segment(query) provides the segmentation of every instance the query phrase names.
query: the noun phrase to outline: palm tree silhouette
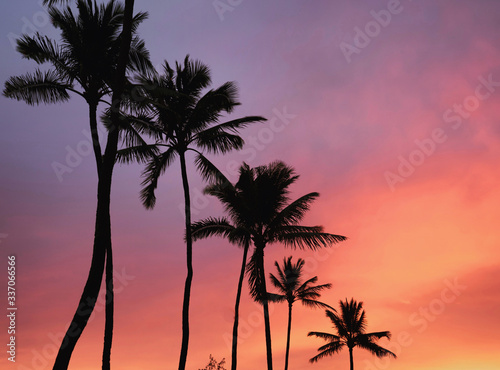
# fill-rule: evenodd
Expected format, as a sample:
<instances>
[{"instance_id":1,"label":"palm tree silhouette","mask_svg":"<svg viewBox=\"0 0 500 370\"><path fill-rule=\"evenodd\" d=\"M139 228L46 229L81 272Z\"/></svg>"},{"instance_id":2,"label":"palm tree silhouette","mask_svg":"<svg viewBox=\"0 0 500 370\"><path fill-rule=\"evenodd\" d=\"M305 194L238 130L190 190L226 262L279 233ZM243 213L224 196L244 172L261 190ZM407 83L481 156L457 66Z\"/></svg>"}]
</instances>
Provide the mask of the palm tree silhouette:
<instances>
[{"instance_id":1,"label":"palm tree silhouette","mask_svg":"<svg viewBox=\"0 0 500 370\"><path fill-rule=\"evenodd\" d=\"M353 298L349 303L346 298L345 302L339 301L341 310L340 317L335 309L330 310L326 310L326 315L332 322L337 333L336 335L322 332L309 332L307 336L315 336L328 341L326 345L318 348L319 354L310 359L311 363L316 362L323 357L330 356L341 351L345 347L349 348L350 364L350 370L354 370L353 359L353 347L359 347L365 349L378 357L392 356L396 358L394 353L376 344L377 340L384 337L390 339L391 333L388 331L366 333L366 321L365 312L362 308L363 302L356 302Z\"/></svg>"},{"instance_id":2,"label":"palm tree silhouette","mask_svg":"<svg viewBox=\"0 0 500 370\"><path fill-rule=\"evenodd\" d=\"M113 324L113 301L112 258L109 205L110 201L111 180L115 159L119 133L118 114L115 109L111 111L111 123L104 154L101 150L97 128L97 106L107 96L111 96L115 107L119 107L125 84L126 70L145 71L151 67L149 55L142 41L135 35L138 25L147 17L146 13L139 13L133 17L133 1L127 0L124 7L113 0L108 3L99 6L91 1L77 0L78 15L75 15L70 7L60 10L50 6L48 11L51 21L55 27L61 30L61 44L37 33L33 36L24 35L18 41L17 49L24 58L33 60L38 64L50 64L51 68L43 72L37 68L33 74L11 77L5 84L4 95L18 100L22 100L31 105L67 101L72 93L83 97L89 106L89 120L98 175L98 197L93 252L89 275L72 322L62 342L54 367L58 369L67 368L74 348L92 313L99 292L105 265L106 269L106 319L103 358L103 369L109 369ZM62 1L47 1L43 3L51 5Z\"/></svg>"},{"instance_id":3,"label":"palm tree silhouette","mask_svg":"<svg viewBox=\"0 0 500 370\"><path fill-rule=\"evenodd\" d=\"M202 95L203 90L211 84L210 69L200 61L192 60L187 55L183 64L177 63L175 70L165 61L163 75L154 72L141 75L138 79L143 88L145 103L141 120L150 131L157 134L157 142L148 146L140 145L130 147L119 151L118 160L126 163L133 160L141 162L149 161L143 173L144 180L142 184L141 199L146 208L153 208L156 201L155 191L160 176L178 155L180 162L184 195L185 223L186 230L187 272L184 292L182 316L182 340L179 369L185 370L189 338L189 309L191 285L193 276L192 257L191 207L186 161L186 153L190 151L194 153L196 166L204 177L211 178L220 173L204 155L204 151L215 154L223 154L235 149L241 149L244 143L243 139L237 134L239 130L254 122L265 121L265 117L249 116L219 123L222 113L231 113L239 103L237 99L237 88L233 82L227 82L215 89L210 90ZM161 153L152 157L146 154L146 149Z\"/></svg>"},{"instance_id":4,"label":"palm tree silhouette","mask_svg":"<svg viewBox=\"0 0 500 370\"><path fill-rule=\"evenodd\" d=\"M248 275L251 296L263 305L266 340L267 368L272 370L272 359L271 338L268 303L269 298L266 287L264 264L264 249L268 244L281 243L288 247L304 249L315 249L328 246L346 240L344 236L325 233L320 225L311 227L299 225L310 205L319 195L318 193L309 193L289 203L289 186L295 182L298 178L293 169L279 160L268 165L251 168L246 164L241 165L238 183L232 185L225 181L220 181L207 187L205 192L218 198L223 204L230 220L223 218L211 218L195 223L196 237L200 238L215 235L224 236L242 246L251 241L254 247L252 255L246 268Z\"/></svg>"},{"instance_id":5,"label":"palm tree silhouette","mask_svg":"<svg viewBox=\"0 0 500 370\"><path fill-rule=\"evenodd\" d=\"M317 281L317 275L311 278L302 283L301 279L303 271L302 271L305 261L299 257L296 263L292 263L292 256L284 258L282 268L275 260L275 265L278 272L277 277L270 273L271 282L278 290L281 294L270 294L273 301L278 302L286 301L288 304L288 318L287 339L285 361L285 365L284 370L288 369L292 315L292 307L294 302L301 301L303 305L311 307L330 308L330 306L317 300L320 296L322 290L331 288L331 284L314 285Z\"/></svg>"}]
</instances>

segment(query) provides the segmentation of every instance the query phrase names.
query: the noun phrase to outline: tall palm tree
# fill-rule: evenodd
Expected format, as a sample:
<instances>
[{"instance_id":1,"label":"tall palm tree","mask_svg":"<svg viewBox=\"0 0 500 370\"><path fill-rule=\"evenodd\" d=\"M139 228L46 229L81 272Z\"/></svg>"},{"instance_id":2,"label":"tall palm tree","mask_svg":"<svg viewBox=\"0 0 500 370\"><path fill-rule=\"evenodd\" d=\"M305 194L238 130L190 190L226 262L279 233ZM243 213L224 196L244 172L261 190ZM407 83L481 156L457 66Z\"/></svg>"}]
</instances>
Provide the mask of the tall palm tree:
<instances>
[{"instance_id":1,"label":"tall palm tree","mask_svg":"<svg viewBox=\"0 0 500 370\"><path fill-rule=\"evenodd\" d=\"M316 336L329 342L325 346L318 348L319 354L310 359L311 363L316 362L323 357L330 356L341 351L345 347L349 349L350 363L350 370L354 370L353 359L353 348L357 347L365 349L378 357L392 356L396 358L394 353L376 344L377 340L384 337L390 339L391 335L389 331L366 333L366 321L365 312L362 308L364 302L358 302L352 299L349 303L346 298L345 302L340 301L341 314L339 315L335 309L330 310L326 310L326 315L332 322L337 335L321 332L309 332L307 336Z\"/></svg>"},{"instance_id":2,"label":"tall palm tree","mask_svg":"<svg viewBox=\"0 0 500 370\"><path fill-rule=\"evenodd\" d=\"M252 297L263 305L266 341L267 365L268 369L272 370L272 353L268 301L269 299L266 286L264 266L264 249L268 244L281 243L288 247L304 249L315 249L328 246L346 240L344 236L325 233L321 226L303 226L299 224L311 204L320 194L314 192L307 194L290 203L289 186L295 182L298 178L293 169L279 160L268 165L251 168L246 164L241 165L239 179L235 185L231 185L224 181L219 181L207 187L205 192L218 198L224 206L230 218L209 218L196 224L197 238L215 235L225 236L243 246L250 240L254 246L252 255L246 267Z\"/></svg>"},{"instance_id":3,"label":"tall palm tree","mask_svg":"<svg viewBox=\"0 0 500 370\"><path fill-rule=\"evenodd\" d=\"M101 150L97 128L97 106L107 97L112 97L113 107L119 107L126 82L125 77L127 70L144 71L151 67L148 53L142 41L135 35L137 27L146 17L146 13L139 13L133 17L133 1L127 0L124 7L113 0L106 4L98 6L96 2L77 0L78 15L75 15L70 7L60 10L50 6L48 11L53 25L61 31L62 43L58 43L37 33L32 37L25 35L19 39L17 49L24 58L33 60L38 64L49 64L50 68L44 71L36 69L34 73L10 78L5 84L4 95L19 100L23 100L29 104L51 103L69 100L71 92L84 98L89 108L89 120L98 175L98 197L93 252L89 275L72 322L62 342L54 367L58 369L67 368L73 350L92 313L99 292L105 265L106 265L106 321L103 357L103 368L109 369L113 322L113 302L112 257L109 206L112 174L116 153L119 131L117 127L125 127L118 120L119 112L111 112L114 129L109 130L104 154ZM51 6L59 1L44 1Z\"/></svg>"},{"instance_id":4,"label":"tall palm tree","mask_svg":"<svg viewBox=\"0 0 500 370\"><path fill-rule=\"evenodd\" d=\"M181 173L184 195L186 253L187 257L187 274L184 291L182 317L182 341L179 365L180 370L185 370L189 340L189 312L190 294L193 275L192 256L191 205L186 160L186 154L192 151L195 155L195 163L203 176L210 178L219 172L203 153L223 154L235 149L241 149L244 143L243 139L238 135L238 131L254 122L265 121L265 118L257 116L248 116L221 123L219 121L224 113L231 113L239 103L237 99L237 88L233 82L228 82L203 94L203 90L211 84L210 69L200 61L192 60L187 55L183 63L176 63L175 70L165 61L162 75L155 72L141 75L138 79L143 88L144 103L142 109L143 114L140 119L133 122L142 122L149 131L157 134L156 143L148 146L139 145L120 150L118 160L126 163L133 160L147 161L147 165L143 173L144 180L141 198L146 208L153 208L156 201L155 191L160 176L178 155L180 161ZM144 151L152 151L162 152L152 157Z\"/></svg>"},{"instance_id":5,"label":"tall palm tree","mask_svg":"<svg viewBox=\"0 0 500 370\"><path fill-rule=\"evenodd\" d=\"M299 257L296 263L292 263L292 256L284 258L282 267L275 260L275 265L278 272L277 277L271 273L270 276L272 285L276 287L280 293L278 294L271 294L273 301L278 302L286 301L288 304L288 316L287 339L285 361L285 365L284 370L288 369L292 315L293 302L300 301L303 305L311 307L330 308L330 306L317 300L320 296L320 292L325 289L329 289L332 285L330 283L318 285L314 285L317 281L317 275L311 278L302 283L302 271L305 261Z\"/></svg>"}]
</instances>

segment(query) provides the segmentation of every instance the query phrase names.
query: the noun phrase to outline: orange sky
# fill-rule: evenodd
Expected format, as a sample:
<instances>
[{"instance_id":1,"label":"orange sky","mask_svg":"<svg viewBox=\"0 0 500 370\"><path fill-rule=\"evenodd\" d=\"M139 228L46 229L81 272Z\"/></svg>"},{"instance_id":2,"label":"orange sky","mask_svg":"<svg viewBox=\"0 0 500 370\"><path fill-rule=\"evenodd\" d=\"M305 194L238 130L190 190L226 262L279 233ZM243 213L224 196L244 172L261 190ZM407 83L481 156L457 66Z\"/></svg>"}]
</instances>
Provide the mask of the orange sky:
<instances>
[{"instance_id":1,"label":"orange sky","mask_svg":"<svg viewBox=\"0 0 500 370\"><path fill-rule=\"evenodd\" d=\"M252 167L279 159L295 167L301 177L291 190L294 198L315 190L321 193L304 223L325 225L325 230L350 237L331 251L308 252L286 250L280 245L270 245L265 255L267 272L273 272L273 262L289 255L306 259L306 273L334 286L321 297L323 301L337 307L339 299L354 298L365 303L369 331L391 330L393 340L380 343L398 354L398 359L378 359L355 348L355 369L426 370L499 370L500 326L500 194L499 159L500 76L498 43L500 4L495 1L400 1L402 12L393 15L389 24L348 62L339 45L354 42L356 27L363 28L373 19L370 11L386 10L388 1L332 2L243 2L220 19L211 2L193 1L171 3L136 1L136 10L149 10L150 18L140 29L156 64L167 58L170 62L183 59L186 52L212 66L215 86L227 80L238 80L242 104L236 115L263 115L276 124L251 128L243 132L247 150L214 160L222 170L246 160ZM1 258L15 253L18 260L18 337L16 365L0 358L0 369L31 370L50 369L64 330L72 317L85 282L90 261L95 205L95 163L89 155L59 182L50 164L64 161L68 150L84 140L86 106L76 98L64 105L35 107L1 98L1 167L3 171L0 224ZM161 182L155 211L144 211L138 199L140 166L118 167L113 182L112 217L116 280L116 313L112 363L114 370L176 369L180 347L181 309L185 267L185 248L183 244L182 191L178 165L173 165ZM229 363L234 300L242 252L219 238L195 243L191 320L191 336L187 369L196 370L205 366L210 354ZM310 331L332 331L331 324L322 311L294 305L290 369L347 369L348 352L309 365L322 340L305 336ZM262 309L251 300L245 283L240 318L239 369L263 369L266 363ZM76 370L99 369L104 325L103 305L98 303L96 311L77 346L69 369ZM20 34L25 20L39 19L39 32L51 34L51 28L43 24L42 8L34 1L9 6L2 14L2 34ZM277 370L284 365L287 313L285 304L271 307L274 365ZM192 197L195 203L194 220L222 213L215 200L199 195L204 185L190 167ZM3 37L2 79L34 69L32 64L22 60ZM289 120L279 121L284 112L289 112Z\"/></svg>"}]
</instances>

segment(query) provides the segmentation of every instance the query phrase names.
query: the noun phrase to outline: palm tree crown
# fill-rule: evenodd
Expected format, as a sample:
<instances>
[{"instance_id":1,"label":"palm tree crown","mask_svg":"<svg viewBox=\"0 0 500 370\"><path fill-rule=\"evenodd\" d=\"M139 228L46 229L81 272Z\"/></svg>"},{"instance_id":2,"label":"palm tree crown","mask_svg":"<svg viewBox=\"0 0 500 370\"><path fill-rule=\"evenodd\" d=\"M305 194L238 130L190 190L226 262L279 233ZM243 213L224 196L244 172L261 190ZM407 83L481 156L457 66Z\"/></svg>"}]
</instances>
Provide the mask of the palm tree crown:
<instances>
[{"instance_id":1,"label":"palm tree crown","mask_svg":"<svg viewBox=\"0 0 500 370\"><path fill-rule=\"evenodd\" d=\"M304 306L326 308L331 308L330 306L317 300L320 296L320 291L331 288L331 283L313 286L318 280L317 276L311 278L302 283L302 270L305 263L303 259L299 258L295 264L292 261L292 256L283 259L283 264L281 267L277 261L275 261L275 266L278 272L277 277L271 273L270 276L272 284L279 290L280 294L272 294L272 300L278 302L287 301L290 306L296 301L301 301Z\"/></svg>"},{"instance_id":2,"label":"palm tree crown","mask_svg":"<svg viewBox=\"0 0 500 370\"><path fill-rule=\"evenodd\" d=\"M187 55L183 64L176 63L175 70L165 61L162 74L155 72L140 75L138 78L142 93L142 103L138 107L141 113L138 118L130 117L133 122L146 128L155 138L156 144L131 146L119 151L118 160L122 162L136 161L148 163L143 173L143 188L141 192L141 198L146 208L153 208L156 201L155 191L160 176L178 155L183 160L185 153L190 151L196 154L195 162L202 175L208 178L219 172L203 153L224 154L232 150L242 148L244 141L237 132L252 123L267 120L259 116L248 116L221 123L219 121L224 113L230 113L240 104L237 99L237 88L234 82L227 82L219 87L208 91L203 94L203 90L211 84L211 75L209 67L196 60L191 60ZM155 151L158 155L151 158L151 150Z\"/></svg>"},{"instance_id":3,"label":"palm tree crown","mask_svg":"<svg viewBox=\"0 0 500 370\"><path fill-rule=\"evenodd\" d=\"M365 312L362 307L364 302L358 302L353 299L348 302L346 298L345 302L339 301L341 310L340 314L334 309L330 310L326 310L326 314L333 324L337 333L336 335L322 332L309 332L307 336L315 336L328 341L326 345L318 348L319 354L310 359L310 362L316 362L323 357L332 355L339 352L345 347L349 348L351 370L353 370L353 362L352 351L354 347L359 347L367 350L378 357L392 356L397 357L394 353L376 344L377 340L384 337L390 339L391 335L389 331L366 333L366 321Z\"/></svg>"},{"instance_id":4,"label":"palm tree crown","mask_svg":"<svg viewBox=\"0 0 500 370\"><path fill-rule=\"evenodd\" d=\"M90 103L97 104L105 95L109 94L114 82L112 78L115 74L120 48L124 9L122 5L112 0L105 4L98 5L90 0L77 0L78 14L75 15L69 6L62 10L52 7L48 11L52 24L61 31L61 44L38 33L32 36L24 35L17 41L17 49L23 57L35 61L38 65L47 63L52 66L44 71L36 68L35 73L12 77L5 84L4 95L19 100L23 100L29 104L51 103L69 100L69 91L80 95ZM145 71L150 68L149 54L142 40L134 35L131 44L127 69L137 71ZM139 24L147 18L147 13L141 12L134 16L132 30L134 34Z\"/></svg>"}]
</instances>

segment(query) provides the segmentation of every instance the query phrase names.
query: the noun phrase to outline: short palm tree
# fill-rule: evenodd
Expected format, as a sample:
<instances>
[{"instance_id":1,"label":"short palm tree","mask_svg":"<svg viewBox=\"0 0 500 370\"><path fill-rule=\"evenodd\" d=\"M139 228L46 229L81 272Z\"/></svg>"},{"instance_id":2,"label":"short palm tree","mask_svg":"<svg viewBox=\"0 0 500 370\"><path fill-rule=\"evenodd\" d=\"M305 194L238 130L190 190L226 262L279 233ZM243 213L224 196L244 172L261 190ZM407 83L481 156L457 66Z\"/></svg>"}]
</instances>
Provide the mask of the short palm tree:
<instances>
[{"instance_id":1,"label":"short palm tree","mask_svg":"<svg viewBox=\"0 0 500 370\"><path fill-rule=\"evenodd\" d=\"M98 176L98 198L94 242L92 260L88 278L76 312L62 344L56 360L55 369L67 368L73 350L92 313L100 289L105 263L106 265L106 323L103 358L103 368L109 368L113 321L113 306L112 257L109 206L112 172L115 161L118 130L109 130L105 152L101 151L97 126L97 106L107 97L111 97L116 104L121 98L125 84L125 75L128 70L145 71L150 67L149 54L141 40L135 35L138 25L147 17L146 13L139 13L133 17L133 1L127 0L124 7L113 0L99 6L94 1L76 0L78 14L74 14L72 8L68 7L62 10L50 7L48 11L51 21L56 28L61 29L61 44L37 33L33 36L24 35L18 41L17 49L24 58L33 60L38 64L49 64L50 68L44 70L36 69L34 73L12 77L5 83L4 96L24 101L31 105L68 101L71 92L84 98L89 108L89 119ZM115 122L119 116L116 112L112 112ZM44 1L50 5L58 1Z\"/></svg>"},{"instance_id":2,"label":"short palm tree","mask_svg":"<svg viewBox=\"0 0 500 370\"><path fill-rule=\"evenodd\" d=\"M242 148L244 141L238 134L239 130L255 122L265 121L264 117L248 116L221 123L219 121L224 113L231 113L239 103L237 99L237 88L233 82L227 82L219 87L202 93L211 83L210 69L200 61L192 60L187 56L182 64L178 62L174 71L166 61L162 75L155 72L141 75L138 79L141 86L144 100L141 119L133 122L142 122L148 130L156 135L156 144L131 146L119 152L118 160L126 163L133 160L148 163L143 173L144 180L141 198L146 208L153 208L156 201L155 191L159 178L178 155L180 162L182 183L184 192L187 264L187 274L184 293L182 316L182 340L179 369L185 369L187 356L189 336L189 308L191 285L193 276L192 257L191 206L186 160L186 154L190 152L194 153L197 167L204 176L210 178L215 174L220 173L210 161L204 156L204 152L216 154L224 154L232 150ZM160 153L151 157L151 151Z\"/></svg>"},{"instance_id":3,"label":"short palm tree","mask_svg":"<svg viewBox=\"0 0 500 370\"><path fill-rule=\"evenodd\" d=\"M244 246L251 241L254 247L252 255L246 267L252 297L263 305L265 326L267 361L268 370L272 370L272 359L271 338L268 303L269 299L266 286L264 266L264 249L268 244L281 243L288 247L313 250L346 240L344 236L325 233L321 226L303 226L299 224L311 204L320 194L314 192L307 194L290 203L289 188L298 178L293 169L279 160L268 165L251 168L246 164L241 165L238 183L234 185L230 184L226 181L219 181L207 187L205 192L218 198L224 206L229 218L211 218L198 222L195 226L196 238L201 238L216 235L227 237L231 242Z\"/></svg>"},{"instance_id":4,"label":"short palm tree","mask_svg":"<svg viewBox=\"0 0 500 370\"><path fill-rule=\"evenodd\" d=\"M315 336L328 341L326 345L318 348L319 354L310 359L310 362L316 362L323 357L330 356L341 351L345 347L349 349L350 363L350 370L354 370L353 359L353 348L358 347L367 350L378 357L392 356L396 358L394 353L376 344L377 340L384 337L390 339L391 335L389 331L366 333L366 321L365 312L362 308L363 302L358 302L352 299L349 303L346 298L345 302L340 301L341 314L339 315L335 309L330 310L326 310L326 315L332 322L337 333L336 335L322 332L309 332L307 336Z\"/></svg>"},{"instance_id":5,"label":"short palm tree","mask_svg":"<svg viewBox=\"0 0 500 370\"><path fill-rule=\"evenodd\" d=\"M317 300L320 296L322 290L332 288L330 283L318 285L314 285L317 281L317 275L303 282L302 279L303 268L305 261L299 258L295 264L292 261L292 256L284 258L282 267L276 260L275 264L277 271L277 276L270 274L271 282L278 290L279 294L271 294L273 302L281 302L286 301L288 304L288 317L287 338L285 360L285 365L284 370L288 369L291 330L292 316L292 308L294 302L299 301L305 306L317 308L331 308L330 306Z\"/></svg>"}]
</instances>

